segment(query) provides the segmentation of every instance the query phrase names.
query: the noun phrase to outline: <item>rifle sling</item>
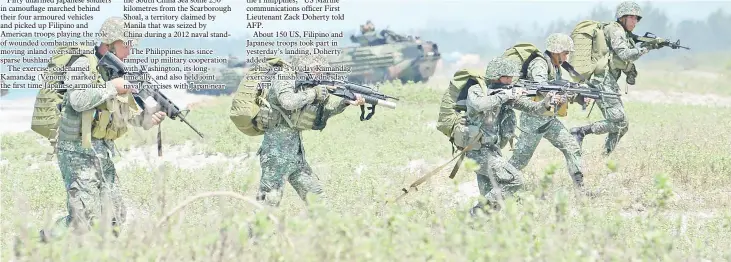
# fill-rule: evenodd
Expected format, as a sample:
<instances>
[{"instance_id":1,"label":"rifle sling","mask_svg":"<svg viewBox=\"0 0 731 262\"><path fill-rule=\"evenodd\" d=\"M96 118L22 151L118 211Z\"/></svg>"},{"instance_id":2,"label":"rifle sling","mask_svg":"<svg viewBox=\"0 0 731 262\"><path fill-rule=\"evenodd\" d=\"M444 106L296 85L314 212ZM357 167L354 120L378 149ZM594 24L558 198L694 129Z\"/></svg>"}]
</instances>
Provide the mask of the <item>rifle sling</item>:
<instances>
[{"instance_id":1,"label":"rifle sling","mask_svg":"<svg viewBox=\"0 0 731 262\"><path fill-rule=\"evenodd\" d=\"M567 62L563 62L561 65L561 67L571 74L580 79L581 82L585 82L586 80L586 78L575 70L575 69L571 64Z\"/></svg>"},{"instance_id":2,"label":"rifle sling","mask_svg":"<svg viewBox=\"0 0 731 262\"><path fill-rule=\"evenodd\" d=\"M364 105L360 105L361 112L360 119L361 121L370 120L370 118L374 115L375 111L375 105L373 105L367 108L372 111L367 115L365 115L365 107Z\"/></svg>"},{"instance_id":3,"label":"rifle sling","mask_svg":"<svg viewBox=\"0 0 731 262\"><path fill-rule=\"evenodd\" d=\"M437 174L455 160L459 159L450 173L449 179L453 179L458 171L461 164L467 152L471 150L473 146L482 136L482 130L480 130L476 136L472 138L468 146L462 149L460 153L447 162L429 172L415 181L411 185L410 183L409 189L403 188L400 190L404 192L391 202L396 202L402 198L409 193L411 189L418 191L417 187L428 180L428 179ZM389 202L387 200L386 204Z\"/></svg>"},{"instance_id":4,"label":"rifle sling","mask_svg":"<svg viewBox=\"0 0 731 262\"><path fill-rule=\"evenodd\" d=\"M157 140L157 144L158 156L161 157L162 157L162 144L161 127L161 123L158 123Z\"/></svg>"}]
</instances>

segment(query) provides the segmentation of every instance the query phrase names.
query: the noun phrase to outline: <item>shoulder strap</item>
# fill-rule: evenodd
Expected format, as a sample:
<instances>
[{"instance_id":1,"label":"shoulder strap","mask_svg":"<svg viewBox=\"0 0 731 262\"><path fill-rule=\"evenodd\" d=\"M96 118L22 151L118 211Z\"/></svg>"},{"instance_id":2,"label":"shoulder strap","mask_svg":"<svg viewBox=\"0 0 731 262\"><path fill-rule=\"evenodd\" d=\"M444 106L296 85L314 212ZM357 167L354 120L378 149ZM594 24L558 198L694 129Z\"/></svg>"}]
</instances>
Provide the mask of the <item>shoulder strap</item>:
<instances>
[{"instance_id":1,"label":"shoulder strap","mask_svg":"<svg viewBox=\"0 0 731 262\"><path fill-rule=\"evenodd\" d=\"M582 82L586 82L586 78L575 70L574 67L568 62L566 61L562 63L561 66L563 68L572 75L577 78Z\"/></svg>"},{"instance_id":2,"label":"shoulder strap","mask_svg":"<svg viewBox=\"0 0 731 262\"><path fill-rule=\"evenodd\" d=\"M537 52L533 52L524 62L522 66L520 74L520 78L526 78L527 76L527 71L530 64L534 59L542 55L538 51Z\"/></svg>"},{"instance_id":3,"label":"shoulder strap","mask_svg":"<svg viewBox=\"0 0 731 262\"><path fill-rule=\"evenodd\" d=\"M280 113L285 121L286 121L289 127L292 128L295 126L291 121L289 118L289 117L282 109L275 105L270 103L269 105Z\"/></svg>"}]
</instances>

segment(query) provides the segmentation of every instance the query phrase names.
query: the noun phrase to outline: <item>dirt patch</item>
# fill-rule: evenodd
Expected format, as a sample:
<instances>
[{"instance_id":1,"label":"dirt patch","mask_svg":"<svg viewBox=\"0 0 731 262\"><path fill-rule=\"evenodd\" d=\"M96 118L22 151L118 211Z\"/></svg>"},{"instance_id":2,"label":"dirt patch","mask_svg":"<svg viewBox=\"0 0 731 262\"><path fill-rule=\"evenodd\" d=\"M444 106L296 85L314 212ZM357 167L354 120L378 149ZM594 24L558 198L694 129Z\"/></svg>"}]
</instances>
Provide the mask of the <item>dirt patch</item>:
<instances>
[{"instance_id":1,"label":"dirt patch","mask_svg":"<svg viewBox=\"0 0 731 262\"><path fill-rule=\"evenodd\" d=\"M205 154L195 146L191 141L183 145L167 146L163 146L163 155L161 158L157 156L157 145L131 148L129 151L123 152L120 161L115 164L118 169L123 169L135 166L142 166L152 169L157 168L164 164L171 164L177 168L185 170L193 170L203 168L212 165L223 166L227 166L231 171L241 169L254 163L256 152L245 153L232 157L226 156L220 153L214 154Z\"/></svg>"},{"instance_id":2,"label":"dirt patch","mask_svg":"<svg viewBox=\"0 0 731 262\"><path fill-rule=\"evenodd\" d=\"M622 94L623 100L630 101L635 101L656 104L673 104L694 105L698 105L718 107L731 107L731 97L712 94L700 94L685 92L662 91L654 90L631 90L631 86L628 94Z\"/></svg>"}]
</instances>

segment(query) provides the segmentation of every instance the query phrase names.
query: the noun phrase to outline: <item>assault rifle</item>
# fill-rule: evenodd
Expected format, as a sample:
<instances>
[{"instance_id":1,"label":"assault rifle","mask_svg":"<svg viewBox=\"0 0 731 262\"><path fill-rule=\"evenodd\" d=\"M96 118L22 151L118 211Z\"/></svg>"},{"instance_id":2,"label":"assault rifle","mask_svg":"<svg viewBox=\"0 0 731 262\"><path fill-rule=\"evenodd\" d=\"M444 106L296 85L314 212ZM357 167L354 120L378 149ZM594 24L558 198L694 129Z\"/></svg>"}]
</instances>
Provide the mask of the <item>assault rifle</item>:
<instances>
[{"instance_id":1,"label":"assault rifle","mask_svg":"<svg viewBox=\"0 0 731 262\"><path fill-rule=\"evenodd\" d=\"M559 94L565 94L569 96L577 95L575 101L585 109L586 105L583 98L589 98L597 100L601 100L605 98L611 98L618 99L622 95L618 93L602 91L595 87L589 84L581 84L572 82L565 80L556 80L542 83L540 82L520 79L516 84L499 85L491 87L489 91L489 96L497 93L506 91L511 92L517 88L521 88L526 89L527 93L526 96L531 97L550 92L555 91ZM455 109L458 110L466 110L466 100L461 100L456 102Z\"/></svg>"},{"instance_id":2,"label":"assault rifle","mask_svg":"<svg viewBox=\"0 0 731 262\"><path fill-rule=\"evenodd\" d=\"M309 86L325 85L335 87L328 89L330 94L351 100L356 100L355 94L358 94L362 96L366 103L372 106L368 108L371 112L365 117L365 105L360 105L361 113L360 120L362 121L369 120L375 112L375 107L377 105L392 109L396 109L396 104L393 102L385 100L388 99L399 100L398 98L392 97L376 91L374 88L350 82L338 80L320 80L307 79L299 81L299 84Z\"/></svg>"},{"instance_id":3,"label":"assault rifle","mask_svg":"<svg viewBox=\"0 0 731 262\"><path fill-rule=\"evenodd\" d=\"M142 69L134 71L128 71L124 66L123 62L111 52L107 52L99 61L99 65L109 70L110 74L110 80L127 75L131 76L128 82L138 85L137 91L133 91L133 95L138 104L144 109L144 100L151 96L158 104L161 111L165 112L168 117L173 120L178 119L187 125L202 138L205 136L190 124L185 118L189 112L189 109L182 110L159 90L160 84L151 76L147 70ZM158 155L162 157L162 151L160 126L158 124Z\"/></svg>"},{"instance_id":4,"label":"assault rifle","mask_svg":"<svg viewBox=\"0 0 731 262\"><path fill-rule=\"evenodd\" d=\"M682 48L688 50L691 48L682 46L678 43L680 42L679 38L676 42L672 42L666 39L659 38L651 32L647 32L643 35L645 36L640 36L632 34L632 38L633 38L635 42L654 42L658 43L661 48L664 47L669 47L673 49L677 49Z\"/></svg>"},{"instance_id":5,"label":"assault rifle","mask_svg":"<svg viewBox=\"0 0 731 262\"><path fill-rule=\"evenodd\" d=\"M607 98L619 99L622 94L611 92L601 91L601 90L589 84L581 84L572 82L565 80L555 80L543 83L539 82L521 79L515 84L506 85L493 90L491 94L498 92L505 89L511 89L515 87L526 89L528 97L532 97L554 91L560 94L565 94L569 96L577 95L575 101L585 109L586 105L583 98L589 98L597 100L601 100Z\"/></svg>"}]
</instances>

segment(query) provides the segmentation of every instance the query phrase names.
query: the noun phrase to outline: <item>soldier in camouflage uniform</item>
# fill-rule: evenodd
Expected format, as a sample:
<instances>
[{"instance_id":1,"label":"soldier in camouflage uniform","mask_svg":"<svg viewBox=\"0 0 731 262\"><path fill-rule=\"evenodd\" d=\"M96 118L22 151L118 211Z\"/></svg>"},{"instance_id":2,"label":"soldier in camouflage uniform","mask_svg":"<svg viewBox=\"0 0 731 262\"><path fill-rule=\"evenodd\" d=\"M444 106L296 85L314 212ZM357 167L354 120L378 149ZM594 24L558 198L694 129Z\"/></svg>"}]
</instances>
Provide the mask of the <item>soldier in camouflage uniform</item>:
<instances>
[{"instance_id":1,"label":"soldier in camouflage uniform","mask_svg":"<svg viewBox=\"0 0 731 262\"><path fill-rule=\"evenodd\" d=\"M65 75L64 84L73 86L67 90L64 98L58 132L57 153L58 163L64 182L67 195L68 215L57 222L57 228L73 227L79 233L85 232L101 220L102 226L111 225L116 236L119 226L125 222L125 207L118 187L116 170L112 159L116 151L114 141L128 131L126 125L141 126L146 130L159 123L166 117L165 113L160 111L154 100L146 102L145 111L140 111L130 93L129 83L122 78L109 79L111 74L103 68L94 66L106 52L111 52L123 61L129 55L137 40L126 36L123 19L119 17L111 17L102 24L100 32L100 45L94 47L97 61L92 61L84 55L79 57L69 65L75 68L88 68L88 71L68 71ZM72 88L91 84L98 85L105 88ZM45 242L48 236L42 229L41 237Z\"/></svg>"},{"instance_id":2,"label":"soldier in camouflage uniform","mask_svg":"<svg viewBox=\"0 0 731 262\"><path fill-rule=\"evenodd\" d=\"M522 132L519 138L514 152L509 162L521 171L529 162L542 137L548 140L552 145L560 150L564 155L569 173L576 186L583 187L583 175L581 171L581 150L577 142L562 122L552 116L537 114L523 113L520 117L520 128ZM529 62L525 79L540 82L545 82L562 79L560 65L565 62L569 53L574 51L573 40L566 34L556 33L550 35L546 41L546 50L539 59L534 59ZM548 123L548 129L543 133L538 133L537 128Z\"/></svg>"},{"instance_id":3,"label":"soldier in camouflage uniform","mask_svg":"<svg viewBox=\"0 0 731 262\"><path fill-rule=\"evenodd\" d=\"M306 160L301 138L301 130L290 126L285 119L272 117L272 120L267 120L264 136L259 152L262 171L257 199L271 206L278 206L281 200L285 180L291 184L301 199L306 200L307 193L317 194L324 198L321 182L315 175ZM316 66L329 66L324 57L319 55L308 55L306 56L294 56L290 70L280 70L274 79L266 98L273 108L280 110L283 117L290 117L306 106L315 103L325 103L324 112L325 118L329 118L342 112L350 105L361 105L365 103L362 97L358 94L356 102L335 97L329 98L328 86L321 86L302 88L293 76L295 70L312 69Z\"/></svg>"},{"instance_id":4,"label":"soldier in camouflage uniform","mask_svg":"<svg viewBox=\"0 0 731 262\"><path fill-rule=\"evenodd\" d=\"M595 72L589 80L593 84L600 87L604 91L619 93L618 79L623 71L627 76L628 84L634 84L634 77L636 73L633 62L651 50L660 48L659 43L648 42L637 46L631 36L632 31L642 18L640 6L631 0L619 4L616 10L616 20L603 28L609 48L609 61L601 72ZM605 141L605 155L610 154L616 147L619 141L628 131L628 122L622 101L618 99L605 98L600 101L596 101L605 119L585 126L571 128L571 132L580 145L587 134L608 134Z\"/></svg>"},{"instance_id":5,"label":"soldier in camouflage uniform","mask_svg":"<svg viewBox=\"0 0 731 262\"><path fill-rule=\"evenodd\" d=\"M511 89L497 90L512 82L514 77L519 76L519 66L515 61L500 57L489 62L486 71L486 78L490 83L486 90L476 84L468 88L467 95L467 124L469 131L465 134L455 134L469 137L475 147L466 153L467 157L473 159L480 165L480 169L476 172L478 185L480 192L487 200L488 205L494 209L499 209L499 201L507 196L511 196L522 187L523 181L521 172L502 158L499 146L499 130L503 120L502 111L515 109L540 114L549 110L551 100L561 98L553 93L547 94L543 101L535 102L523 97L525 90L515 88ZM471 210L471 214L475 214L476 210L481 209L484 205L480 203ZM464 139L455 138L455 141ZM463 147L467 145L457 145Z\"/></svg>"}]
</instances>

